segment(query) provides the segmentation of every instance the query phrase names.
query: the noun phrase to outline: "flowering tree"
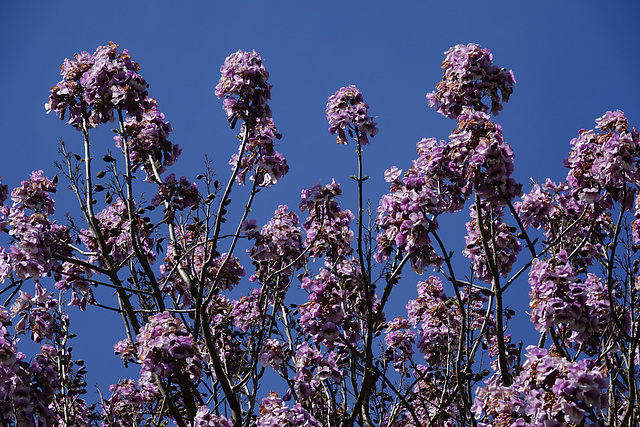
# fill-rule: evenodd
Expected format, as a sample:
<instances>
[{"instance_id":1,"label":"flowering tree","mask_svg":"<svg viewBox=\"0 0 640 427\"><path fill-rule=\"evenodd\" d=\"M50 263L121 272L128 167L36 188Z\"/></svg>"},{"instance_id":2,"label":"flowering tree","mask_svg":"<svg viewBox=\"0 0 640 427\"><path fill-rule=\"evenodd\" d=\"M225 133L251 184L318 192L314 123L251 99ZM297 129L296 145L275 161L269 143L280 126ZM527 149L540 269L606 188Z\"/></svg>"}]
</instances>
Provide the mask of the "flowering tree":
<instances>
[{"instance_id":1,"label":"flowering tree","mask_svg":"<svg viewBox=\"0 0 640 427\"><path fill-rule=\"evenodd\" d=\"M169 138L172 130L127 51L112 43L63 61L60 82L52 88L46 108L77 129L83 144L61 147L60 173L52 180L37 170L12 191L0 186L0 225L8 239L0 251L0 296L0 425L5 426L287 426L622 426L638 424L639 304L638 245L640 238L640 134L619 110L597 118L595 130L582 130L571 142L566 182L535 183L525 194L513 177L514 155L493 115L497 115L514 90L514 74L493 64L491 52L474 44L458 45L445 52L443 79L427 97L429 105L458 124L447 141L429 138L417 142L417 156L405 172L393 165L384 174L391 191L380 199L375 219L365 212L362 151L379 130L356 86L343 87L328 99L326 116L338 143L356 145L358 199L352 211L340 205L341 186L334 181L303 189L298 210L281 205L261 227L249 214L257 192L277 184L290 168L275 144L281 137L271 116L269 75L258 53L238 51L226 59L215 91L240 141L226 186L215 179L210 162L195 182L168 172L182 152ZM132 376L114 384L94 403L85 401L84 363L74 358L68 341L73 338L67 304L84 312L88 304L119 312L123 320L122 339L113 346ZM526 346L513 342L507 328L514 311L505 307L505 297L527 274L530 287L530 317L540 339ZM464 249L453 252L440 234L438 217L469 208ZM77 197L80 219L57 223L53 198L60 176ZM386 317L393 292L417 282L417 297L406 302L406 316ZM91 139L93 128L114 126L114 154ZM227 215L233 189L248 198L238 217ZM18 351L18 339L24 335L42 347L32 358ZM97 300L96 288L112 289L114 299ZM413 282L400 274L410 269L421 277ZM461 256L468 258L469 269L460 270Z\"/></svg>"}]
</instances>

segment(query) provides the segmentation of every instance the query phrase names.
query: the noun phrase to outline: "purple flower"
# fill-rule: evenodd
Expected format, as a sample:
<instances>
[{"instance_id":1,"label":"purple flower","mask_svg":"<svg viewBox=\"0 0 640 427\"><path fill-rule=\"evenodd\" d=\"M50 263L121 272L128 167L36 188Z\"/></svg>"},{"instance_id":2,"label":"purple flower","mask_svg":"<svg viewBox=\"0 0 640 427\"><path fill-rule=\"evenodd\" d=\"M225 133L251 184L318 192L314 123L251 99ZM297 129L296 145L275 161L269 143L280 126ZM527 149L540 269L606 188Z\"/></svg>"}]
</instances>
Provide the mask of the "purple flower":
<instances>
[{"instance_id":1,"label":"purple flower","mask_svg":"<svg viewBox=\"0 0 640 427\"><path fill-rule=\"evenodd\" d=\"M91 230L81 230L80 239L92 254L89 258L89 262L104 265L104 260L101 256L110 256L115 263L119 263L128 258L133 250L131 239L131 228L126 204L122 199L118 198L112 205L106 207L100 212L95 215L104 241L108 252L99 256L101 249L96 238ZM138 238L141 245L141 249L150 263L154 263L156 255L153 251L154 240L147 228L148 224L137 214L134 214L135 221L137 221L137 229L140 234Z\"/></svg>"},{"instance_id":2,"label":"purple flower","mask_svg":"<svg viewBox=\"0 0 640 427\"><path fill-rule=\"evenodd\" d=\"M610 208L614 201L620 203L624 209L631 210L634 190L640 183L640 171L636 166L640 158L640 134L635 128L629 129L627 119L620 110L609 112L596 120L598 132L594 130L581 130L578 136L571 141L572 148L569 156L563 163L569 170L567 177L567 183L571 189L571 193L585 202L598 202L604 208Z\"/></svg>"},{"instance_id":3,"label":"purple flower","mask_svg":"<svg viewBox=\"0 0 640 427\"><path fill-rule=\"evenodd\" d=\"M301 403L297 403L291 408L287 407L283 401L278 397L277 393L271 392L269 396L263 399L260 408L261 417L257 421L257 427L319 427L322 425L299 404Z\"/></svg>"},{"instance_id":4,"label":"purple flower","mask_svg":"<svg viewBox=\"0 0 640 427\"><path fill-rule=\"evenodd\" d=\"M173 173L166 176L164 182L159 184L158 193L151 199L151 205L158 207L162 202L168 205L165 213L165 217L172 221L176 210L181 211L187 208L192 208L198 206L200 199L196 183L191 183L187 178L183 176L177 181Z\"/></svg>"},{"instance_id":5,"label":"purple flower","mask_svg":"<svg viewBox=\"0 0 640 427\"><path fill-rule=\"evenodd\" d=\"M252 248L247 250L257 271L251 280L258 280L264 284L273 284L277 282L279 289L286 290L289 285L291 276L295 270L302 267L304 260L302 256L302 236L301 229L298 223L298 216L284 205L280 205L274 213L273 218L263 226L261 232L255 235L256 242Z\"/></svg>"},{"instance_id":6,"label":"purple flower","mask_svg":"<svg viewBox=\"0 0 640 427\"><path fill-rule=\"evenodd\" d=\"M234 168L239 167L238 173L236 177L236 182L241 185L245 185L247 173L254 172L250 179L255 180L258 186L268 188L278 183L281 178L290 170L285 157L274 149L274 140L281 139L282 135L276 129L272 119L267 117L255 119L249 128L249 142L243 154L242 158L238 165L238 154L234 154L228 163ZM244 134L247 124L243 123L240 135Z\"/></svg>"},{"instance_id":7,"label":"purple flower","mask_svg":"<svg viewBox=\"0 0 640 427\"><path fill-rule=\"evenodd\" d=\"M190 427L233 427L233 422L225 417L220 415L212 414L208 407L202 406L197 409L197 411L192 424L190 423L186 424Z\"/></svg>"},{"instance_id":8,"label":"purple flower","mask_svg":"<svg viewBox=\"0 0 640 427\"><path fill-rule=\"evenodd\" d=\"M482 48L476 44L471 43L466 45L459 44L449 49L441 66L445 70L442 81L437 84L436 91L427 94L428 103L444 116L454 119L460 115L465 107L497 115L502 108L502 103L508 101L513 91L513 87L516 82L512 72L494 65L491 51ZM487 95L491 100L491 107L484 104L482 100Z\"/></svg>"},{"instance_id":9,"label":"purple flower","mask_svg":"<svg viewBox=\"0 0 640 427\"><path fill-rule=\"evenodd\" d=\"M256 52L245 52L240 50L225 59L224 65L220 68L221 77L216 87L215 94L218 98L225 98L224 109L233 127L238 118L245 120L271 117L271 111L267 102L271 97L271 85L267 82L269 74L263 63L261 56Z\"/></svg>"},{"instance_id":10,"label":"purple flower","mask_svg":"<svg viewBox=\"0 0 640 427\"><path fill-rule=\"evenodd\" d=\"M521 250L521 244L513 234L510 227L502 221L503 212L501 208L494 205L482 205L481 210L483 222L483 229L480 228L480 222L476 206L471 205L471 220L466 223L467 234L465 240L466 246L462 253L471 260L474 273L478 278L487 283L492 283L494 275L487 257L491 257L499 274L504 278L510 272L518 254ZM484 239L491 253L486 253L483 241Z\"/></svg>"},{"instance_id":11,"label":"purple flower","mask_svg":"<svg viewBox=\"0 0 640 427\"><path fill-rule=\"evenodd\" d=\"M132 422L141 422L145 414L150 413L155 402L161 395L157 385L149 381L145 378L141 378L137 383L130 379L126 379L116 384L110 386L111 396L103 402L102 409L103 415L106 421L102 423L102 427L130 427Z\"/></svg>"},{"instance_id":12,"label":"purple flower","mask_svg":"<svg viewBox=\"0 0 640 427\"><path fill-rule=\"evenodd\" d=\"M43 170L32 172L29 180L21 182L21 186L14 189L11 194L14 208L30 209L36 212L41 212L46 215L53 215L54 211L54 200L50 197L49 193L56 193L56 184L52 182L45 176Z\"/></svg>"},{"instance_id":13,"label":"purple flower","mask_svg":"<svg viewBox=\"0 0 640 427\"><path fill-rule=\"evenodd\" d=\"M194 380L199 379L202 373L202 367L201 356L199 347L180 320L174 317L168 312L163 312L149 318L148 323L142 328L136 338L136 344L139 361L141 365L140 373L142 377L148 378L156 375L168 379L176 379L179 372L185 372Z\"/></svg>"},{"instance_id":14,"label":"purple flower","mask_svg":"<svg viewBox=\"0 0 640 427\"><path fill-rule=\"evenodd\" d=\"M370 144L367 135L373 137L379 132L376 123L368 114L369 105L363 102L362 94L355 86L351 85L347 87L343 87L328 99L326 110L327 119L330 125L329 130L332 135L337 133L337 144L348 144L345 132L345 128L350 132L357 131L358 141L361 145Z\"/></svg>"},{"instance_id":15,"label":"purple flower","mask_svg":"<svg viewBox=\"0 0 640 427\"><path fill-rule=\"evenodd\" d=\"M165 122L165 116L158 110L154 100L148 109L138 117L128 117L124 123L124 133L114 136L116 146L124 150L126 143L129 147L129 156L133 171L141 168L147 175L147 181L152 182L156 181L154 166L159 174L163 173L167 167L173 165L181 153L179 146L170 142L168 138L169 133L173 130L169 122Z\"/></svg>"},{"instance_id":16,"label":"purple flower","mask_svg":"<svg viewBox=\"0 0 640 427\"><path fill-rule=\"evenodd\" d=\"M332 179L332 183L322 187L319 182L311 188L302 190L300 210L309 212L309 216L301 226L306 232L305 245L310 247L310 255L317 258L325 256L325 265L331 266L338 260L342 260L352 254L351 244L353 240L353 232L350 228L350 224L354 217L350 210L342 210L335 199L343 193L339 185Z\"/></svg>"},{"instance_id":17,"label":"purple flower","mask_svg":"<svg viewBox=\"0 0 640 427\"><path fill-rule=\"evenodd\" d=\"M89 113L88 125L94 127L102 123L112 122L114 118L114 109L125 111L131 116L139 117L146 108L145 102L147 98L147 84L143 77L138 74L139 65L132 61L128 51L117 52L119 45L110 41L107 46L99 46L93 56L86 52L75 54L73 60L65 59L61 67L62 80L51 89L51 94L45 107L47 112L54 111L61 119L65 119L66 112L69 112L68 124L81 125L83 113Z\"/></svg>"},{"instance_id":18,"label":"purple flower","mask_svg":"<svg viewBox=\"0 0 640 427\"><path fill-rule=\"evenodd\" d=\"M236 257L230 257L225 253L220 256L207 261L211 250L211 244L206 242L204 237L196 231L176 228L176 243L172 243L167 246L167 255L164 259L165 263L160 266L160 274L159 281L163 286L163 292L181 295L185 306L191 305L195 297L177 272L178 261L184 270L195 277L203 277L205 286L209 289L215 288L216 293L220 290L230 290L240 282L241 278L245 276L245 270ZM204 273L203 270L206 264L207 268Z\"/></svg>"},{"instance_id":19,"label":"purple flower","mask_svg":"<svg viewBox=\"0 0 640 427\"><path fill-rule=\"evenodd\" d=\"M484 425L506 425L527 426L556 425L581 425L588 420L597 420L601 410L608 408L607 378L605 372L597 366L595 360L583 359L573 362L549 353L546 349L529 346L527 350L527 358L522 367L520 373L509 387L504 386L497 375L492 376L485 387L478 388L472 409L479 421L483 421ZM601 425L597 422L585 425Z\"/></svg>"}]
</instances>

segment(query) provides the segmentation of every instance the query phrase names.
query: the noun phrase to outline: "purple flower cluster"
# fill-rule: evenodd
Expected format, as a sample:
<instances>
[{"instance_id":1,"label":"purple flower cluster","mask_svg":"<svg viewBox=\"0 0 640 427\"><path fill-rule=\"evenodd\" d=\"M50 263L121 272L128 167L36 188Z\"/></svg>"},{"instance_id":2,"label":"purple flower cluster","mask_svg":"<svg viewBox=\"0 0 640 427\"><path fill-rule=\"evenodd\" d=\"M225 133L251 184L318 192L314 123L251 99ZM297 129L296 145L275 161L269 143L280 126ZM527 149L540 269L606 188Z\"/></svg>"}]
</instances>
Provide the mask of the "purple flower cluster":
<instances>
[{"instance_id":1,"label":"purple flower cluster","mask_svg":"<svg viewBox=\"0 0 640 427\"><path fill-rule=\"evenodd\" d=\"M101 427L130 427L134 422L137 426L144 418L145 414L152 414L152 409L157 400L161 396L158 387L153 383L142 377L137 383L130 379L123 380L117 384L113 384L109 388L112 394L107 400L103 401L102 412L104 419Z\"/></svg>"},{"instance_id":2,"label":"purple flower cluster","mask_svg":"<svg viewBox=\"0 0 640 427\"><path fill-rule=\"evenodd\" d=\"M343 87L330 97L326 106L326 113L327 119L330 125L329 130L332 135L337 133L337 144L348 144L345 132L346 128L352 137L355 130L359 144L363 145L370 144L367 135L373 137L379 132L376 123L368 114L369 105L364 102L362 94L353 84L347 87Z\"/></svg>"},{"instance_id":3,"label":"purple flower cluster","mask_svg":"<svg viewBox=\"0 0 640 427\"><path fill-rule=\"evenodd\" d=\"M28 180L21 182L21 186L14 189L11 194L14 208L30 209L36 212L40 212L46 215L53 215L55 210L54 207L54 200L50 198L50 193L56 193L56 184L52 182L45 176L43 170L32 172Z\"/></svg>"},{"instance_id":4,"label":"purple flower cluster","mask_svg":"<svg viewBox=\"0 0 640 427\"><path fill-rule=\"evenodd\" d=\"M54 318L50 312L58 306L58 301L51 296L40 284L36 282L35 287L35 296L20 290L19 296L15 301L11 308L12 317L21 316L21 320L14 326L16 333L21 333L27 330L31 330L31 338L34 342L39 343L44 339L52 339L57 326Z\"/></svg>"},{"instance_id":5,"label":"purple flower cluster","mask_svg":"<svg viewBox=\"0 0 640 427\"><path fill-rule=\"evenodd\" d=\"M129 157L133 171L140 168L147 174L146 181L155 182L154 167L160 175L167 167L173 165L181 153L179 146L170 142L167 137L172 130L170 123L165 121L165 115L158 110L154 100L149 102L153 105L138 117L128 117L124 122L124 132L114 137L116 147L125 150L125 146L128 145L129 151Z\"/></svg>"},{"instance_id":6,"label":"purple flower cluster","mask_svg":"<svg viewBox=\"0 0 640 427\"><path fill-rule=\"evenodd\" d=\"M624 209L631 209L633 193L640 183L640 169L636 166L640 160L640 134L636 128L629 129L628 121L622 112L618 110L614 112L609 111L604 115L596 120L598 132L594 130L582 130L577 138L572 139L571 144L572 148L569 156L564 162L565 167L569 168L566 182L571 189L572 194L587 202L599 202L602 207L609 209L614 201L622 204Z\"/></svg>"},{"instance_id":7,"label":"purple flower cluster","mask_svg":"<svg viewBox=\"0 0 640 427\"><path fill-rule=\"evenodd\" d=\"M319 182L309 189L303 189L301 197L300 210L309 212L309 216L302 226L306 233L305 245L310 248L310 255L317 258L325 256L325 265L332 266L336 261L344 259L353 253L351 246L353 239L353 232L350 228L350 223L355 217L349 209L342 211L335 198L342 194L339 184L332 179L332 183L322 187Z\"/></svg>"},{"instance_id":8,"label":"purple flower cluster","mask_svg":"<svg viewBox=\"0 0 640 427\"><path fill-rule=\"evenodd\" d=\"M69 233L66 227L51 223L46 215L37 212L27 216L22 209L4 206L0 208L0 213L7 219L3 221L0 216L2 228L10 228L8 234L14 239L7 253L4 248L0 248L0 281L4 281L12 270L19 279L32 278L36 280L47 275L57 263L52 257L55 252L66 254L69 250L64 246L69 240Z\"/></svg>"},{"instance_id":9,"label":"purple flower cluster","mask_svg":"<svg viewBox=\"0 0 640 427\"><path fill-rule=\"evenodd\" d=\"M141 365L140 373L142 378L149 378L156 375L166 379L176 380L181 372L187 373L192 379L196 380L200 378L202 373L202 361L199 347L181 321L173 316L168 312L163 312L149 318L148 323L142 328L136 338L136 344L139 361Z\"/></svg>"},{"instance_id":10,"label":"purple flower cluster","mask_svg":"<svg viewBox=\"0 0 640 427\"><path fill-rule=\"evenodd\" d=\"M231 309L232 323L236 328L243 332L247 332L253 326L262 326L266 320L267 313L261 313L260 304L262 289L260 288L255 288L247 295L243 296L238 300L232 301L230 305Z\"/></svg>"},{"instance_id":11,"label":"purple flower cluster","mask_svg":"<svg viewBox=\"0 0 640 427\"><path fill-rule=\"evenodd\" d=\"M61 66L61 74L63 78L56 86L52 87L50 97L45 107L48 112L53 111L64 121L67 109L69 113L68 123L74 125L82 124L83 115L87 113L89 125L94 127L102 123L112 122L114 118L114 108L121 111L126 110L129 115L139 117L144 109L143 104L147 97L147 84L142 76L138 74L139 67L137 63L133 62L127 50L117 52L119 45L110 41L107 46L100 46L93 55L86 52L75 54L73 59L66 59Z\"/></svg>"},{"instance_id":12,"label":"purple flower cluster","mask_svg":"<svg viewBox=\"0 0 640 427\"><path fill-rule=\"evenodd\" d=\"M419 327L417 347L423 355L430 366L435 367L451 362L450 356L457 347L459 338L459 332L461 325L461 318L454 299L447 297L443 289L442 281L437 276L430 276L427 281L419 282L417 286L418 292L418 298L414 300L409 300L407 306L408 320L413 327Z\"/></svg>"},{"instance_id":13,"label":"purple flower cluster","mask_svg":"<svg viewBox=\"0 0 640 427\"><path fill-rule=\"evenodd\" d=\"M190 427L233 427L233 422L225 417L220 415L212 414L208 407L202 406L197 409L196 414L192 423L186 424Z\"/></svg>"},{"instance_id":14,"label":"purple flower cluster","mask_svg":"<svg viewBox=\"0 0 640 427\"><path fill-rule=\"evenodd\" d=\"M216 87L215 94L218 98L225 98L223 107L233 126L238 118L246 121L250 118L257 119L271 116L271 111L268 105L268 101L271 97L271 85L267 82L269 74L263 63L261 56L256 52L245 52L240 50L226 58L224 63L220 69L221 77Z\"/></svg>"},{"instance_id":15,"label":"purple flower cluster","mask_svg":"<svg viewBox=\"0 0 640 427\"><path fill-rule=\"evenodd\" d=\"M151 204L156 207L165 202L169 205L165 216L172 220L176 210L181 211L187 208L192 208L200 203L200 197L196 183L191 183L187 178L183 176L177 181L174 174L172 173L165 177L164 182L159 184L158 193L151 199Z\"/></svg>"},{"instance_id":16,"label":"purple flower cluster","mask_svg":"<svg viewBox=\"0 0 640 427\"><path fill-rule=\"evenodd\" d=\"M276 339L268 338L263 344L261 348L258 356L258 360L262 366L266 367L268 366L272 368L276 371L280 371L282 367L284 354L283 355L284 346L281 342Z\"/></svg>"},{"instance_id":17,"label":"purple flower cluster","mask_svg":"<svg viewBox=\"0 0 640 427\"><path fill-rule=\"evenodd\" d=\"M271 392L269 396L263 399L260 408L261 417L257 419L257 427L321 427L321 424L300 405L300 403L296 403L292 408L287 407L283 401L278 396L276 392Z\"/></svg>"},{"instance_id":18,"label":"purple flower cluster","mask_svg":"<svg viewBox=\"0 0 640 427\"><path fill-rule=\"evenodd\" d=\"M251 232L250 229L255 228L255 221L244 223L244 230L250 233L249 237L256 239L254 246L247 250L255 268L256 273L250 277L252 281L258 280L264 284L271 283L276 284L278 289L287 289L290 283L290 278L294 271L302 267L304 260L302 256L302 236L298 216L285 205L280 205L272 218L262 228L261 232Z\"/></svg>"},{"instance_id":19,"label":"purple flower cluster","mask_svg":"<svg viewBox=\"0 0 640 427\"><path fill-rule=\"evenodd\" d=\"M509 144L504 141L501 125L489 121L489 117L486 113L465 109L458 117L458 127L450 136L450 158L453 162L449 167L455 167L465 180L471 184L481 198L493 204L503 206L521 193L521 185L516 183L511 176L514 170L514 154Z\"/></svg>"},{"instance_id":20,"label":"purple flower cluster","mask_svg":"<svg viewBox=\"0 0 640 427\"><path fill-rule=\"evenodd\" d=\"M508 101L516 82L512 72L493 64L493 58L492 53L476 44L471 43L466 45L459 44L449 49L442 64L444 71L442 81L437 84L436 91L427 94L429 106L434 108L443 115L453 119L457 118L465 107L497 115L502 108L502 103ZM486 95L491 99L491 108L481 101Z\"/></svg>"},{"instance_id":21,"label":"purple flower cluster","mask_svg":"<svg viewBox=\"0 0 640 427\"><path fill-rule=\"evenodd\" d=\"M322 268L314 278L304 277L301 286L309 292L308 301L299 307L300 315L300 325L305 333L311 335L316 342L322 343L330 350L344 341L353 346L359 341L362 328L360 321L369 312L366 308L364 294L361 283L361 271L357 260L349 260L340 264L334 273ZM377 301L373 301L372 313L376 309Z\"/></svg>"},{"instance_id":22,"label":"purple flower cluster","mask_svg":"<svg viewBox=\"0 0 640 427\"><path fill-rule=\"evenodd\" d=\"M85 311L87 303L92 304L96 303L92 290L89 286L96 285L88 280L94 272L89 268L72 262L64 262L59 269L54 270L54 277L57 281L55 284L55 289L67 291L71 289L72 297L69 305L78 307L81 311Z\"/></svg>"},{"instance_id":23,"label":"purple flower cluster","mask_svg":"<svg viewBox=\"0 0 640 427\"><path fill-rule=\"evenodd\" d=\"M388 350L392 351L393 355L393 360L394 366L398 371L403 372L405 363L410 360L414 353L413 346L415 342L415 333L409 329L412 327L408 320L401 317L397 317L387 324L387 333L384 340Z\"/></svg>"},{"instance_id":24,"label":"purple flower cluster","mask_svg":"<svg viewBox=\"0 0 640 427\"><path fill-rule=\"evenodd\" d=\"M4 281L13 271L19 279L33 278L37 280L46 275L58 264L53 258L54 253L69 255L69 230L65 227L50 222L49 217L54 211L54 202L48 193L56 191L56 185L45 176L41 170L31 173L29 180L22 181L21 186L14 189L12 193L13 206L0 206L0 229L7 230L12 239L8 253L4 248L0 248L0 281ZM32 210L34 213L28 214L27 210Z\"/></svg>"},{"instance_id":25,"label":"purple flower cluster","mask_svg":"<svg viewBox=\"0 0 640 427\"><path fill-rule=\"evenodd\" d=\"M49 345L42 345L40 354L36 355L31 364L25 360L25 355L17 350L17 339L13 339L10 335L8 329L11 325L9 314L5 308L0 305L0 423L4 425L16 425L28 427L34 427L42 425L62 425L56 423L56 415L53 409L55 395L59 388L60 383L56 369L56 349Z\"/></svg>"},{"instance_id":26,"label":"purple flower cluster","mask_svg":"<svg viewBox=\"0 0 640 427\"><path fill-rule=\"evenodd\" d=\"M563 183L556 184L548 179L543 185L534 185L530 193L524 195L521 202L513 203L525 228L531 226L543 229L547 241L551 242L556 241L561 248L580 248L570 261L576 268L590 266L595 259L599 259L603 253L603 243L611 232L613 228L610 212L598 208L589 200L579 197L575 197L574 189Z\"/></svg>"},{"instance_id":27,"label":"purple flower cluster","mask_svg":"<svg viewBox=\"0 0 640 427\"><path fill-rule=\"evenodd\" d=\"M106 245L106 253L102 252L98 241L94 235L92 230L81 230L80 239L92 254L88 260L91 263L96 263L103 266L105 261L98 254L110 256L115 263L119 264L129 259L133 250L131 239L129 215L126 204L122 199L118 198L113 204L106 207L100 212L96 216L101 235ZM136 214L134 214L134 221L137 221L137 227L140 234L138 238L143 252L150 263L155 262L156 255L153 251L154 240L151 236L151 232L146 231L147 224Z\"/></svg>"},{"instance_id":28,"label":"purple flower cluster","mask_svg":"<svg viewBox=\"0 0 640 427\"><path fill-rule=\"evenodd\" d=\"M483 229L481 230L476 205L471 205L471 220L466 223L467 234L465 238L466 246L462 253L471 260L474 273L479 279L489 284L495 278L491 268L487 256L496 264L497 273L505 278L510 271L517 258L517 254L521 251L521 244L513 234L512 229L502 221L503 212L501 208L494 205L487 205L480 207L483 221ZM485 240L490 252L486 253L483 240Z\"/></svg>"},{"instance_id":29,"label":"purple flower cluster","mask_svg":"<svg viewBox=\"0 0 640 427\"><path fill-rule=\"evenodd\" d=\"M429 234L438 229L437 216L442 213L460 211L474 190L480 198L494 205L504 206L521 192L521 187L511 176L513 169L513 153L508 144L504 142L500 126L488 120L489 116L484 113L466 109L459 117L458 128L450 135L450 142L438 141L434 138L424 139L417 144L418 157L403 177L397 166L385 171L385 179L391 183L391 192L381 198L378 209L379 214L377 221L383 232L378 235L378 247L375 259L379 262L390 257L395 246L399 251L411 254L412 268L419 273L429 265L439 266L442 260L434 251Z\"/></svg>"},{"instance_id":30,"label":"purple flower cluster","mask_svg":"<svg viewBox=\"0 0 640 427\"><path fill-rule=\"evenodd\" d=\"M177 272L178 263L193 277L203 277L204 285L209 289L215 286L215 290L231 290L245 275L245 270L236 257L230 257L225 253L218 257L212 258L207 265L207 261L210 257L211 245L205 241L205 238L196 231L183 229L176 229L176 242L167 245L167 255L164 259L165 263L160 266L161 276L158 281L163 285L163 291L172 294L182 296L184 306L192 305L195 296ZM205 269L205 264L207 268L204 274L201 270Z\"/></svg>"},{"instance_id":31,"label":"purple flower cluster","mask_svg":"<svg viewBox=\"0 0 640 427\"><path fill-rule=\"evenodd\" d=\"M320 384L325 380L330 379L335 383L341 383L343 379L343 374L338 365L337 356L335 352L329 352L324 359L319 347L315 345L310 346L307 342L303 342L296 348L295 357L295 362L296 374L294 378L295 383L293 389L298 400L308 401L312 406L316 406L318 402L314 402L314 397L319 390L321 390Z\"/></svg>"},{"instance_id":32,"label":"purple flower cluster","mask_svg":"<svg viewBox=\"0 0 640 427\"><path fill-rule=\"evenodd\" d=\"M584 359L572 362L550 353L545 349L529 346L527 350L527 358L519 375L514 378L514 382L509 387L505 386L499 381L498 376L494 376L488 381L486 386L478 388L472 410L480 422L478 426L487 427L508 425L521 427L580 425L602 426L600 411L608 407L607 390L608 384L605 372L597 366L594 360Z\"/></svg>"},{"instance_id":33,"label":"purple flower cluster","mask_svg":"<svg viewBox=\"0 0 640 427\"><path fill-rule=\"evenodd\" d=\"M570 332L569 341L576 347L582 344L588 344L586 351L591 352L601 345L599 341L600 334L607 328L614 324L607 289L596 275L588 273L586 282L580 282L576 280L574 269L570 264L566 252L562 250L548 261L534 259L529 273L530 293L531 320L538 332L547 332L555 326L565 328Z\"/></svg>"},{"instance_id":34,"label":"purple flower cluster","mask_svg":"<svg viewBox=\"0 0 640 427\"><path fill-rule=\"evenodd\" d=\"M249 141L239 165L239 170L235 180L239 184L244 185L246 181L246 177L249 172L253 170L255 174L249 178L255 180L258 186L268 188L278 183L281 178L290 170L285 157L274 149L274 141L283 137L277 130L271 118L264 117L256 120L249 129ZM235 168L238 161L238 155L236 152L228 163ZM241 136L245 133L246 123L242 125Z\"/></svg>"}]
</instances>

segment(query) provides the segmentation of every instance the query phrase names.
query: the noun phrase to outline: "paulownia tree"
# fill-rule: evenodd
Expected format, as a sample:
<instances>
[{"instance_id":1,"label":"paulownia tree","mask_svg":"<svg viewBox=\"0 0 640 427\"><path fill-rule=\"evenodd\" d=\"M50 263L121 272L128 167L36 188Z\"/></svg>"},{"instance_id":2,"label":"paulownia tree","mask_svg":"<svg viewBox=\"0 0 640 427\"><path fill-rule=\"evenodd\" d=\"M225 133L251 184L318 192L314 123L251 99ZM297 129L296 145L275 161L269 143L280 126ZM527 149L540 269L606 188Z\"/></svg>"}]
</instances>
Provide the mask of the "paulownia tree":
<instances>
[{"instance_id":1,"label":"paulownia tree","mask_svg":"<svg viewBox=\"0 0 640 427\"><path fill-rule=\"evenodd\" d=\"M226 58L215 92L240 140L226 185L215 178L211 161L193 181L169 172L182 150L169 139L172 130L127 51L112 42L90 54L83 51L61 65L62 80L52 88L46 108L78 130L78 143L60 145L59 173L51 179L38 170L10 192L5 184L0 189L0 225L7 243L0 248L0 303L0 426L274 426L627 426L638 424L638 343L640 207L640 136L619 110L597 118L595 130L581 130L571 143L565 182L541 181L524 190L513 178L514 154L494 119L511 95L516 82L512 72L494 65L491 52L475 44L453 46L445 54L443 79L427 97L430 106L458 124L446 141L427 137L417 143L417 155L405 172L394 165L383 174L391 189L379 201L376 217L366 207L362 152L379 130L356 86L345 86L328 98L326 116L338 144L355 144L358 164L354 178L359 194L351 210L341 207L341 186L334 181L303 189L298 208L280 205L262 226L250 214L254 198L280 181L290 168L275 144L281 137L271 116L269 75L259 53L239 51ZM87 403L84 362L74 359L69 340L73 338L68 305L84 311L89 304L118 312L122 318L122 339L113 347L131 373ZM514 342L506 327L514 312L504 304L514 286L524 286L528 276L531 319L540 339L527 345ZM464 246L448 241L438 225L439 217L468 209ZM77 207L62 221L51 196L63 184L77 197ZM390 297L415 285L418 296L406 302L406 316L387 318ZM18 339L24 336L42 347L31 358L18 351ZM97 127L113 127L115 147L93 137ZM246 200L230 215L231 193Z\"/></svg>"}]
</instances>

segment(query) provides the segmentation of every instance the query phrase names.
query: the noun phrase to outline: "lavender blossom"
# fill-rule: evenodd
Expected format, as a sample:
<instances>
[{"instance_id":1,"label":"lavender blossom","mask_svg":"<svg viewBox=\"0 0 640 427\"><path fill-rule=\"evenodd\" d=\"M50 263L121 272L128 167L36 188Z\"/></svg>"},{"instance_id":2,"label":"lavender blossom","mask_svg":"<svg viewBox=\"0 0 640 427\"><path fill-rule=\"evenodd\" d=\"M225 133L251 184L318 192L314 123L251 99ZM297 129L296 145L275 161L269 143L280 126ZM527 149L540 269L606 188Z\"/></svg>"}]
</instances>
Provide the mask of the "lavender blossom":
<instances>
[{"instance_id":1,"label":"lavender blossom","mask_svg":"<svg viewBox=\"0 0 640 427\"><path fill-rule=\"evenodd\" d=\"M277 393L271 392L269 397L263 398L260 409L261 416L257 421L257 427L319 427L322 425L299 404L301 403L297 403L291 408L287 407L283 401L278 397Z\"/></svg>"},{"instance_id":2,"label":"lavender blossom","mask_svg":"<svg viewBox=\"0 0 640 427\"><path fill-rule=\"evenodd\" d=\"M364 103L362 94L355 86L351 85L347 87L343 87L328 99L326 110L327 119L330 125L329 130L332 135L337 133L337 144L348 144L345 132L346 128L350 133L357 130L358 142L362 145L370 144L367 135L373 137L379 132L376 123L368 114L369 105Z\"/></svg>"},{"instance_id":3,"label":"lavender blossom","mask_svg":"<svg viewBox=\"0 0 640 427\"><path fill-rule=\"evenodd\" d=\"M127 112L130 116L139 117L146 108L144 104L147 97L147 83L138 72L140 68L138 64L132 61L128 51L117 52L119 45L110 41L107 46L99 46L93 56L86 52L75 54L73 60L66 59L61 67L62 80L52 88L49 100L45 106L47 112L53 111L64 120L67 110L69 114L68 123L77 126L82 124L83 113L88 113L88 125L94 127L100 124L115 121L114 109Z\"/></svg>"},{"instance_id":4,"label":"lavender blossom","mask_svg":"<svg viewBox=\"0 0 640 427\"><path fill-rule=\"evenodd\" d=\"M267 82L269 74L263 63L261 56L256 52L245 52L240 50L225 59L224 65L220 69L221 77L216 87L215 94L218 98L225 98L224 109L233 125L237 119L248 120L249 118L258 119L265 117L271 117L271 111L267 102L271 97L271 85Z\"/></svg>"},{"instance_id":5,"label":"lavender blossom","mask_svg":"<svg viewBox=\"0 0 640 427\"><path fill-rule=\"evenodd\" d=\"M492 53L476 44L471 43L466 45L459 44L449 49L442 64L444 72L442 81L437 84L436 91L427 94L428 104L444 116L453 119L457 118L465 107L497 115L502 108L502 103L508 101L513 91L513 87L516 82L512 71L508 71L493 64L493 58ZM491 108L482 102L483 97L488 95L491 100Z\"/></svg>"}]
</instances>

